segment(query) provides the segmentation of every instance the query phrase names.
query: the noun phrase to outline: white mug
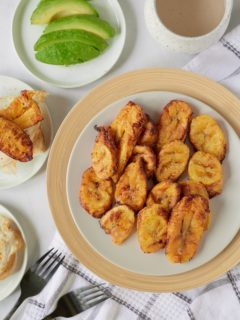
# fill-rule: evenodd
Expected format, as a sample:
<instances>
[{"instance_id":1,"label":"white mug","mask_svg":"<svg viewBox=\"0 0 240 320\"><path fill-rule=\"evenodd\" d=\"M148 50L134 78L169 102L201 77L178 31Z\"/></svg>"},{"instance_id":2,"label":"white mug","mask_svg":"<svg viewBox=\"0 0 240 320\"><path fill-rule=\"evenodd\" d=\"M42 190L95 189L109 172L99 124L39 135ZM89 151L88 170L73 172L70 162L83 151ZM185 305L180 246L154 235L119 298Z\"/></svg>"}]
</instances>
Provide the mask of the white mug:
<instances>
[{"instance_id":1,"label":"white mug","mask_svg":"<svg viewBox=\"0 0 240 320\"><path fill-rule=\"evenodd\" d=\"M176 33L172 31L164 25L159 16L157 8L157 0L145 0L145 9L144 11L146 24L149 31L152 36L159 42L164 46L178 52L183 52L192 54L197 53L207 48L218 41L222 36L226 30L229 23L230 18L233 4L233 0L225 0L224 13L220 21L214 29L207 33L202 35L196 36L184 36Z\"/></svg>"}]
</instances>

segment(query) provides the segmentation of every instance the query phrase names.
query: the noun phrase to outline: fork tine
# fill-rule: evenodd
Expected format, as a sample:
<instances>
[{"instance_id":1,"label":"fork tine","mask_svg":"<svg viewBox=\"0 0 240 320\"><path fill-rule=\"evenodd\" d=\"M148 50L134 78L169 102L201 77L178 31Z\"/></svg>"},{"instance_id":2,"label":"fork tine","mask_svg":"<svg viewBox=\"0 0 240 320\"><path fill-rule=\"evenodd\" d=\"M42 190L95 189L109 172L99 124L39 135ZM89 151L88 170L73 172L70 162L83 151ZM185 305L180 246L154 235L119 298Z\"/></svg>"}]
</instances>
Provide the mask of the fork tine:
<instances>
[{"instance_id":1,"label":"fork tine","mask_svg":"<svg viewBox=\"0 0 240 320\"><path fill-rule=\"evenodd\" d=\"M81 291L83 292L78 292L78 294L80 297L83 296L88 296L97 292L101 292L103 291L99 288L95 287L96 288L90 288L87 290Z\"/></svg>"},{"instance_id":2,"label":"fork tine","mask_svg":"<svg viewBox=\"0 0 240 320\"><path fill-rule=\"evenodd\" d=\"M85 310L94 306L108 299L110 297L105 296L100 299L92 300L94 301L83 304L83 309Z\"/></svg>"},{"instance_id":3,"label":"fork tine","mask_svg":"<svg viewBox=\"0 0 240 320\"><path fill-rule=\"evenodd\" d=\"M65 256L63 256L53 268L54 269L48 268L48 272L47 275L46 273L44 277L46 281L49 281L50 279L54 274L57 270L64 260ZM57 258L61 256L59 254L59 256ZM58 259L54 260L57 261L57 260Z\"/></svg>"},{"instance_id":4,"label":"fork tine","mask_svg":"<svg viewBox=\"0 0 240 320\"><path fill-rule=\"evenodd\" d=\"M49 255L48 259L45 259L45 262L43 259L42 263L39 264L35 270L35 274L36 273L40 275L44 269L46 265L48 265L52 258L55 259L55 257L54 257L58 250L57 250L54 252L50 255Z\"/></svg>"},{"instance_id":5,"label":"fork tine","mask_svg":"<svg viewBox=\"0 0 240 320\"><path fill-rule=\"evenodd\" d=\"M40 264L40 267L36 270L39 276L44 277L46 273L53 265L57 260L58 262L58 258L62 255L61 254L60 252L56 257L55 255L56 251L42 266Z\"/></svg>"},{"instance_id":6,"label":"fork tine","mask_svg":"<svg viewBox=\"0 0 240 320\"><path fill-rule=\"evenodd\" d=\"M82 294L80 293L87 294L87 292L92 290L96 288L99 292L100 289L101 291L103 287L104 290L104 286L108 285L105 283L99 283L101 284L91 285L91 284L87 286L80 288L76 290L75 289L76 294L80 294L78 295Z\"/></svg>"},{"instance_id":7,"label":"fork tine","mask_svg":"<svg viewBox=\"0 0 240 320\"><path fill-rule=\"evenodd\" d=\"M97 292L94 294L82 297L81 300L82 303L88 303L90 301L102 296L106 296L107 298L107 295L105 293L101 292L97 291L99 292Z\"/></svg>"},{"instance_id":8,"label":"fork tine","mask_svg":"<svg viewBox=\"0 0 240 320\"><path fill-rule=\"evenodd\" d=\"M34 272L35 272L38 266L49 254L50 253L51 253L54 248L52 248L48 251L42 256L37 260L31 268L31 271Z\"/></svg>"}]
</instances>

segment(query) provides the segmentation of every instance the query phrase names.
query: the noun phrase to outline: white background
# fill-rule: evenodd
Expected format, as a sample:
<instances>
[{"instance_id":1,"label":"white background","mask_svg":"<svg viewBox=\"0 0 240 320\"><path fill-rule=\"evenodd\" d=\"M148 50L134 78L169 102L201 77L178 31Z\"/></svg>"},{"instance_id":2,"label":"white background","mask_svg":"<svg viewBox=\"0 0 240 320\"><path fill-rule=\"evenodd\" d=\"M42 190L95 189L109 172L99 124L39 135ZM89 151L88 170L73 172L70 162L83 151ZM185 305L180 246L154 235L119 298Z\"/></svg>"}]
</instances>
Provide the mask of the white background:
<instances>
[{"instance_id":1,"label":"white background","mask_svg":"<svg viewBox=\"0 0 240 320\"><path fill-rule=\"evenodd\" d=\"M106 76L95 82L82 88L72 89L64 89L56 88L44 83L33 77L23 65L19 59L16 53L13 45L11 31L13 15L19 0L0 0L0 74L17 78L27 83L31 86L37 89L43 89L49 92L49 96L47 101L53 120L54 128L55 132L66 115L72 107L84 94L103 81L111 78L127 71L148 67L181 67L191 59L192 55L174 53L164 48L153 40L146 29L143 12L144 4L144 0L118 0L124 12L127 24L127 36L125 48L118 62L115 66ZM48 204L46 188L46 164L35 177L21 185L12 189L0 192L0 203L12 211L21 224L26 234L30 249L29 251L30 255L29 263L31 263L44 252L45 252L55 232L55 227ZM235 0L233 10L232 16L228 30L230 30L239 23L240 11L240 0ZM0 303L0 319L2 319L16 298L17 292Z\"/></svg>"}]
</instances>

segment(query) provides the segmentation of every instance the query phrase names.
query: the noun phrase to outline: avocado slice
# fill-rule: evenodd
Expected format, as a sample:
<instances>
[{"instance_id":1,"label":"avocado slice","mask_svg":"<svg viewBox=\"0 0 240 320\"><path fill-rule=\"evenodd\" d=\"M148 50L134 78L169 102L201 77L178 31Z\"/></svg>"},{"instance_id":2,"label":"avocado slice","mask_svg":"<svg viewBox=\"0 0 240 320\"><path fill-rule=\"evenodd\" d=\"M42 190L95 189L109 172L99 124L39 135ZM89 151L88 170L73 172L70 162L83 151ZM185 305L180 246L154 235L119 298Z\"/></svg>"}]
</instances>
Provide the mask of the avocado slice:
<instances>
[{"instance_id":1,"label":"avocado slice","mask_svg":"<svg viewBox=\"0 0 240 320\"><path fill-rule=\"evenodd\" d=\"M79 42L71 41L60 43L55 43L49 46L44 48L36 53L35 56L38 61L48 64L57 65L66 65L66 66L70 65L84 62L93 59L99 55L99 51L95 48L91 46Z\"/></svg>"},{"instance_id":2,"label":"avocado slice","mask_svg":"<svg viewBox=\"0 0 240 320\"><path fill-rule=\"evenodd\" d=\"M92 46L93 47L99 51L102 52L108 45L106 41L100 37L96 35L86 31L80 30L74 30L68 29L70 30L61 30L55 31L45 34L43 34L35 44L34 46L34 50L37 51L41 50L46 47L55 43L64 43L69 41L73 41Z\"/></svg>"},{"instance_id":3,"label":"avocado slice","mask_svg":"<svg viewBox=\"0 0 240 320\"><path fill-rule=\"evenodd\" d=\"M102 20L99 18L95 16L85 15L72 15L74 16L69 16L61 18L60 18L49 23L49 25L45 28L44 33L48 33L53 31L67 29L79 29L87 31L96 34L104 39L108 39L114 36L115 35L115 31L113 27L106 21Z\"/></svg>"},{"instance_id":4,"label":"avocado slice","mask_svg":"<svg viewBox=\"0 0 240 320\"><path fill-rule=\"evenodd\" d=\"M55 19L76 14L82 14L93 15L98 16L96 9L89 3L85 0L41 0L31 16L31 24L46 24Z\"/></svg>"}]
</instances>

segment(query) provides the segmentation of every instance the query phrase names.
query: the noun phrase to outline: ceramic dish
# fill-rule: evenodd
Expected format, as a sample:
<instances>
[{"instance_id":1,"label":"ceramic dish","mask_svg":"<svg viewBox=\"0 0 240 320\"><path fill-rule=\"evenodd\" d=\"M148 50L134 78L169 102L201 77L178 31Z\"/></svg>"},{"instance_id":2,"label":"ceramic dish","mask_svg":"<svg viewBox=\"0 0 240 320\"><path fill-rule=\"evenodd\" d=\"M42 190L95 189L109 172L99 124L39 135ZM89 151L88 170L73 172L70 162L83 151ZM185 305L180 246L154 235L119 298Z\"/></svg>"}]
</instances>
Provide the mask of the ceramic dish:
<instances>
[{"instance_id":1,"label":"ceramic dish","mask_svg":"<svg viewBox=\"0 0 240 320\"><path fill-rule=\"evenodd\" d=\"M240 150L240 141L234 130L231 127L220 115L209 106L199 101L188 96L170 92L162 92L145 92L126 97L108 106L94 117L83 130L76 142L71 153L68 165L66 186L67 190L68 203L74 220L81 233L94 249L98 251L104 258L119 266L135 273L140 273L148 275L170 275L189 271L200 266L209 261L222 251L230 242L239 230L240 226L239 203L238 185L240 181L240 175L238 158L236 150ZM224 189L221 195L210 200L210 207L213 217L211 225L209 229L205 234L204 238L198 251L191 261L181 264L173 264L167 261L164 250L151 254L144 254L140 249L136 232L120 246L113 244L110 237L100 228L98 219L93 219L82 207L79 200L79 191L81 178L84 171L91 166L91 151L95 141L96 133L93 125L109 125L116 116L122 107L129 101L133 101L143 106L144 111L156 122L164 106L170 101L175 99L185 101L193 106L193 113L198 115L201 114L207 114L213 117L219 123L226 133L229 143L228 150L225 161L223 162L224 172ZM123 260L123 256L130 257ZM230 170L235 174L230 174ZM224 233L224 237L219 236ZM84 153L84 157L80 156Z\"/></svg>"},{"instance_id":2,"label":"ceramic dish","mask_svg":"<svg viewBox=\"0 0 240 320\"><path fill-rule=\"evenodd\" d=\"M162 45L171 49L178 52L183 52L191 54L197 53L207 48L218 41L222 36L226 30L230 20L233 3L233 0L225 0L225 7L224 14L221 20L217 26L210 32L200 36L183 36L175 33L168 29L161 21L157 12L157 0L147 0L145 4L144 12L145 20L148 30L152 37Z\"/></svg>"},{"instance_id":3,"label":"ceramic dish","mask_svg":"<svg viewBox=\"0 0 240 320\"><path fill-rule=\"evenodd\" d=\"M36 156L32 161L24 163L17 162L17 167L16 174L7 174L0 171L0 190L7 189L18 185L24 182L29 179L38 172L46 160L48 155L49 149L53 136L52 127L52 123L50 115L46 104L42 104L41 107L44 118L41 124L43 130L45 141L46 147L46 151ZM0 97L7 96L15 96L19 94L21 90L25 89L29 90L33 89L29 85L17 79L4 76L0 76Z\"/></svg>"},{"instance_id":4,"label":"ceramic dish","mask_svg":"<svg viewBox=\"0 0 240 320\"><path fill-rule=\"evenodd\" d=\"M16 289L20 282L26 270L27 263L28 257L28 249L26 239L22 228L19 223L11 212L4 207L4 206L0 205L0 214L9 218L14 221L14 222L20 231L22 235L25 242L25 248L19 252L17 258L19 267L17 271L5 279L0 281L0 301L7 297L8 296Z\"/></svg>"},{"instance_id":5,"label":"ceramic dish","mask_svg":"<svg viewBox=\"0 0 240 320\"><path fill-rule=\"evenodd\" d=\"M15 14L13 21L13 30L12 28L14 45L18 55L25 66L32 74L41 80L56 86L67 88L80 87L96 80L104 75L112 68L119 58L124 46L126 35L126 27L124 15L117 0L95 0L90 1L100 14L101 18L107 20L115 28L117 32L116 36L112 39L110 44L106 51L98 57L85 63L67 67L61 66L48 65L35 60L33 47L35 42L41 35L43 30L43 26L33 25L30 24L30 18L33 11L39 2L39 0L21 0Z\"/></svg>"},{"instance_id":6,"label":"ceramic dish","mask_svg":"<svg viewBox=\"0 0 240 320\"><path fill-rule=\"evenodd\" d=\"M114 284L137 290L150 291L164 291L185 290L205 283L225 272L240 260L240 252L238 242L240 238L239 227L239 219L235 216L237 203L237 182L239 176L236 170L236 154L239 147L239 143L236 133L240 134L240 103L238 99L222 86L195 74L173 69L146 69L122 75L99 86L92 91L74 107L62 124L58 132L51 150L47 171L47 178L49 202L55 222L60 233L74 255L88 268L99 276ZM110 237L105 236L101 229L96 230L94 219L86 214L82 215L78 199L78 193L80 182L81 167L89 165L90 151L94 138L90 143L90 136L85 142L81 139L77 142L81 133L83 138L87 133L89 129L83 130L88 123L95 124L99 121L106 123L110 122L119 108L132 96L145 106L151 108L154 116L156 99L161 98L161 107L169 98L184 95L184 99L193 102L196 111L206 111L218 119L226 132L228 136L230 148L225 161L226 180L223 194L215 199L211 200L215 214L214 221L204 240L199 252L190 264L166 266L166 259L162 266L160 260L161 253L145 256L140 253L134 235L121 247L114 246L113 251ZM229 204L233 196L235 204L231 209L234 221L226 221L224 206ZM67 199L67 192L69 192L69 200L76 199L75 204L79 210L75 215L75 224ZM95 240L89 235L89 229L83 231L83 227L88 223L95 238ZM79 166L77 170L74 161L78 156ZM106 109L107 105L116 110L110 112ZM72 178L72 164L75 171L76 177ZM227 241L223 244L222 234L226 235ZM81 220L82 225L80 231L77 225ZM229 233L223 222L228 223ZM143 266L136 265L134 258ZM83 149L78 149L81 140ZM86 108L90 103L94 108ZM128 246L132 248L132 253L128 251ZM95 241L103 242L97 246ZM98 114L100 118L92 118ZM158 262L158 266L150 264ZM72 210L76 209L71 203ZM67 168L69 164L69 169L67 177ZM234 176L238 177L236 181Z\"/></svg>"}]
</instances>

